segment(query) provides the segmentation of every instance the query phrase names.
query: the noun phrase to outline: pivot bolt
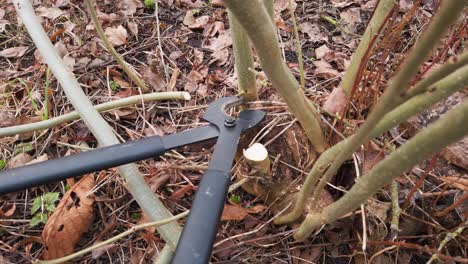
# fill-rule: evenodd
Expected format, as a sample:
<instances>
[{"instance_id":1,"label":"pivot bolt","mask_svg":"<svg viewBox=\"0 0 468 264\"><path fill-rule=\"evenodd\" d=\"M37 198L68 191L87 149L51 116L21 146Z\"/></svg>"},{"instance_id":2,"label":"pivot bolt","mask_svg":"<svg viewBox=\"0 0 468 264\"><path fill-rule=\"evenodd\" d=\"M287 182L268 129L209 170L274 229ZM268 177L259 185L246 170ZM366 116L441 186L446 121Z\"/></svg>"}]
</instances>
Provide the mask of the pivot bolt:
<instances>
[{"instance_id":1,"label":"pivot bolt","mask_svg":"<svg viewBox=\"0 0 468 264\"><path fill-rule=\"evenodd\" d=\"M224 124L227 127L234 127L236 124L236 119L234 117L230 117L230 116L226 118Z\"/></svg>"}]
</instances>

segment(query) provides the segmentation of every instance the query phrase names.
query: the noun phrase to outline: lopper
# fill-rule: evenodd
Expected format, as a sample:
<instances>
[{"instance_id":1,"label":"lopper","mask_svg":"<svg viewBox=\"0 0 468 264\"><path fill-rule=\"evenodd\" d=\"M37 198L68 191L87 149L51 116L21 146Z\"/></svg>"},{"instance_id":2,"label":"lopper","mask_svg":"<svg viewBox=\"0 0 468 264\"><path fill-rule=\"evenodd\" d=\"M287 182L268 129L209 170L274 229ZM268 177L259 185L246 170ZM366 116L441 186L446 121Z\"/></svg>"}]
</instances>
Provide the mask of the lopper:
<instances>
[{"instance_id":1,"label":"lopper","mask_svg":"<svg viewBox=\"0 0 468 264\"><path fill-rule=\"evenodd\" d=\"M209 262L210 257L230 181L230 172L241 134L248 129L260 123L266 114L262 111L256 110L242 110L236 119L226 114L227 109L243 104L242 98L237 96L220 98L209 105L202 118L210 124L165 136L154 136L85 152L74 155L7 170L0 171L0 195L62 180L76 176L158 156L169 150L218 137L207 171L206 169L197 190L193 204L179 240L172 263L179 264L204 264Z\"/></svg>"}]
</instances>

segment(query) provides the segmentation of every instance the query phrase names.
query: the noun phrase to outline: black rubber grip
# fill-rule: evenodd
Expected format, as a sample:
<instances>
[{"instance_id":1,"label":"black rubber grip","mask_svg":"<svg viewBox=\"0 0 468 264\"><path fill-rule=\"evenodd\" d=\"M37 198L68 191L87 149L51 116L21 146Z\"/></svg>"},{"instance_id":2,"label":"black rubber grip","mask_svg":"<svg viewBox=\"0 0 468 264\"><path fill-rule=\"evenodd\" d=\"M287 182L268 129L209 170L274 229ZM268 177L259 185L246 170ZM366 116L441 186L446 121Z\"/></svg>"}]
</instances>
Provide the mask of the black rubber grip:
<instances>
[{"instance_id":1,"label":"black rubber grip","mask_svg":"<svg viewBox=\"0 0 468 264\"><path fill-rule=\"evenodd\" d=\"M209 262L213 245L218 229L220 217L224 207L226 196L230 181L229 173L213 170L207 170L204 174L198 189L186 223L183 230L176 249L172 262L174 264L205 264Z\"/></svg>"},{"instance_id":2,"label":"black rubber grip","mask_svg":"<svg viewBox=\"0 0 468 264\"><path fill-rule=\"evenodd\" d=\"M125 143L97 149L73 155L8 170L0 171L0 195L58 181L77 176L141 160L160 155L166 151L164 144L160 136L154 136L134 141L130 141Z\"/></svg>"}]
</instances>

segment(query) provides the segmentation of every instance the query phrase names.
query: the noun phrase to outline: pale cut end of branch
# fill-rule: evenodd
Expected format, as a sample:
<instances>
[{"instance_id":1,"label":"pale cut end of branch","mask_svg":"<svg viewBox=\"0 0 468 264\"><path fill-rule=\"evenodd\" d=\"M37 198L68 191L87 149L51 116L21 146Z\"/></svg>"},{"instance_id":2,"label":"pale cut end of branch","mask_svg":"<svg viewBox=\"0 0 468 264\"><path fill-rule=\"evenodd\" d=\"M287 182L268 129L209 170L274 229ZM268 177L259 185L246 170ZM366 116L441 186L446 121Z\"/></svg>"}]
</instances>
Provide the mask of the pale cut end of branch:
<instances>
[{"instance_id":1,"label":"pale cut end of branch","mask_svg":"<svg viewBox=\"0 0 468 264\"><path fill-rule=\"evenodd\" d=\"M187 92L182 92L183 99L186 100L190 100L191 99L191 95Z\"/></svg>"},{"instance_id":2,"label":"pale cut end of branch","mask_svg":"<svg viewBox=\"0 0 468 264\"><path fill-rule=\"evenodd\" d=\"M243 154L248 164L253 168L263 175L269 175L270 173L270 160L268 156L268 152L264 145L259 143L254 143L254 144L244 151Z\"/></svg>"}]
</instances>

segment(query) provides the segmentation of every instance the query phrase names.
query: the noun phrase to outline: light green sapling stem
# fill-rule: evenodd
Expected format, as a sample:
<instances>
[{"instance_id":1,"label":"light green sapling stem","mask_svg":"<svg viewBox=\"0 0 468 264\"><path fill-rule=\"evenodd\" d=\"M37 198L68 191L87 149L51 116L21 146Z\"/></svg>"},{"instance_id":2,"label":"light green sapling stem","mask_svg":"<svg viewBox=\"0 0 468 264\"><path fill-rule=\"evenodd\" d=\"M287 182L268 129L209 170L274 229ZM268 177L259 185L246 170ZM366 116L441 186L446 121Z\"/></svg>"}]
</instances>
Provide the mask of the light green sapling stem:
<instances>
[{"instance_id":1,"label":"light green sapling stem","mask_svg":"<svg viewBox=\"0 0 468 264\"><path fill-rule=\"evenodd\" d=\"M468 66L465 66L439 81L431 86L437 88L432 90L416 95L387 114L383 118L375 127L372 132L371 138L379 136L386 131L402 123L410 117L423 111L433 105L437 102L446 98L457 91L461 90L468 85ZM314 165L312 169L307 176L303 186L297 199L293 210L288 214L280 217L275 220L275 224L283 224L295 221L300 217L306 200L312 191L316 183L336 157L356 134L335 145L323 153Z\"/></svg>"},{"instance_id":2,"label":"light green sapling stem","mask_svg":"<svg viewBox=\"0 0 468 264\"><path fill-rule=\"evenodd\" d=\"M123 59L117 52L112 45L106 36L97 16L96 11L91 1L92 0L85 0L86 4L96 30L105 47L118 63L122 69L138 87L140 87L142 91L147 92L150 90L144 82L133 69L131 69Z\"/></svg>"},{"instance_id":3,"label":"light green sapling stem","mask_svg":"<svg viewBox=\"0 0 468 264\"><path fill-rule=\"evenodd\" d=\"M440 119L423 130L392 153L379 163L367 174L360 178L348 192L339 200L326 207L319 213L309 214L304 221L294 236L296 240L301 241L305 239L316 229L322 225L330 223L336 220L340 217L351 212L367 201L369 197L375 193L381 188L390 183L396 177L400 175L425 159L433 155L447 146L460 140L468 134L468 101L464 101L463 103L445 114Z\"/></svg>"},{"instance_id":4,"label":"light green sapling stem","mask_svg":"<svg viewBox=\"0 0 468 264\"><path fill-rule=\"evenodd\" d=\"M257 100L258 94L257 95L256 78L255 73L250 69L254 69L254 63L252 49L250 41L245 31L242 27L238 22L233 14L228 10L228 16L233 42L233 48L235 63L236 70L238 77L239 91L241 96L247 101L252 101Z\"/></svg>"},{"instance_id":5,"label":"light green sapling stem","mask_svg":"<svg viewBox=\"0 0 468 264\"><path fill-rule=\"evenodd\" d=\"M190 95L186 92L162 92L158 93L154 93L137 95L104 103L94 106L95 109L99 112L103 112L109 110L127 106L133 104L137 104L141 102L145 102L161 100L190 100ZM46 129L57 126L64 123L79 119L80 115L76 110L63 115L38 122L8 127L0 128L0 137L12 136L23 133Z\"/></svg>"},{"instance_id":6,"label":"light green sapling stem","mask_svg":"<svg viewBox=\"0 0 468 264\"><path fill-rule=\"evenodd\" d=\"M387 113L406 100L404 97L405 91L413 77L417 74L419 67L429 56L433 48L435 48L450 26L456 22L458 16L463 12L463 8L466 2L462 1L447 1L442 3L439 11L430 25L410 52L408 57L402 64L395 77L390 80L389 84L381 98L374 109L370 114L363 125L355 134L343 149L337 156L320 180L319 184L315 189L312 199L316 201L326 184L336 173L340 167L363 143L372 138L371 134L374 128L378 123Z\"/></svg>"},{"instance_id":7,"label":"light green sapling stem","mask_svg":"<svg viewBox=\"0 0 468 264\"><path fill-rule=\"evenodd\" d=\"M272 20L275 26L274 15L274 0L263 0L264 5L267 11L267 12Z\"/></svg>"},{"instance_id":8,"label":"light green sapling stem","mask_svg":"<svg viewBox=\"0 0 468 264\"><path fill-rule=\"evenodd\" d=\"M301 89L299 84L282 58L276 34L276 29L270 16L263 3L257 0L224 0L225 4L245 30L255 48L264 71L269 79L285 101L291 113L297 118L316 151L321 152L325 150L327 145L321 128L319 115L317 111Z\"/></svg>"},{"instance_id":9,"label":"light green sapling stem","mask_svg":"<svg viewBox=\"0 0 468 264\"><path fill-rule=\"evenodd\" d=\"M344 75L342 81L337 89L342 89L348 97L349 96L355 82L358 72L360 66L365 55L367 50L372 49L371 42L375 35L378 31L381 26L386 22L386 18L395 6L396 2L395 0L380 0L368 25L363 35L357 48L352 57L351 62Z\"/></svg>"}]
</instances>

